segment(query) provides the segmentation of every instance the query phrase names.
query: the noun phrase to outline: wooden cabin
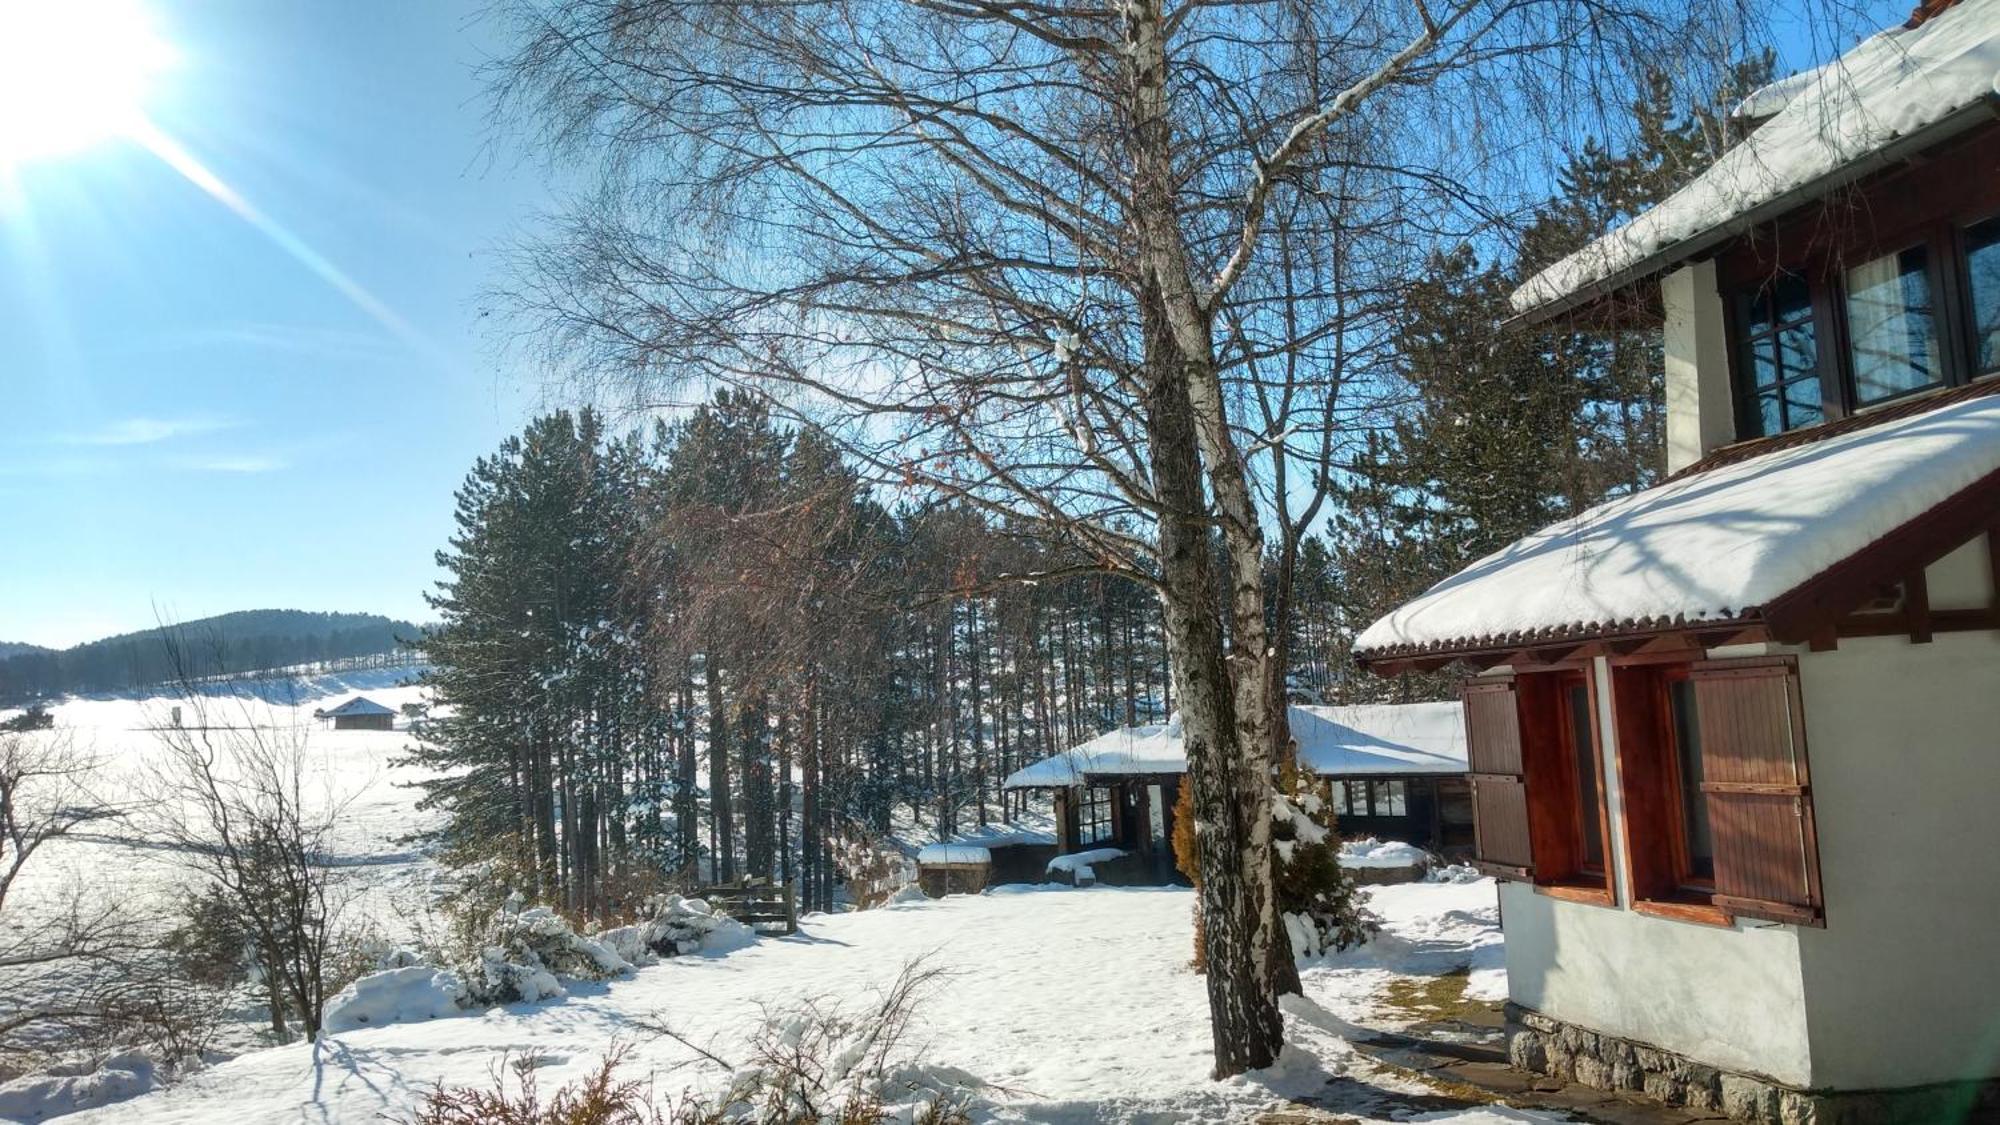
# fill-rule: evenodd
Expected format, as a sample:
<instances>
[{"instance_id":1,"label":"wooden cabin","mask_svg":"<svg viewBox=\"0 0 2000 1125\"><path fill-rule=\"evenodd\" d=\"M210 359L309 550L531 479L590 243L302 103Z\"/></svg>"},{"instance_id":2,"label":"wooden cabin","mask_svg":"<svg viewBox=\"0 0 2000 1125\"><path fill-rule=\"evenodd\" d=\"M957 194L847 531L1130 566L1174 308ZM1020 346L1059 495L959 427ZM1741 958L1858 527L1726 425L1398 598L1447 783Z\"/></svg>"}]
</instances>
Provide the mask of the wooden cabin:
<instances>
[{"instance_id":1,"label":"wooden cabin","mask_svg":"<svg viewBox=\"0 0 2000 1125\"><path fill-rule=\"evenodd\" d=\"M1472 817L1462 717L1456 702L1395 705L1291 706L1288 716L1301 767L1324 780L1344 837L1374 836L1444 852L1470 848ZM1049 790L1053 797L1059 856L1113 849L1126 854L1091 865L1100 883L1161 884L1185 881L1176 869L1171 845L1175 808L1187 766L1178 723L1122 728L1014 772L1004 783L1007 788Z\"/></svg>"},{"instance_id":2,"label":"wooden cabin","mask_svg":"<svg viewBox=\"0 0 2000 1125\"><path fill-rule=\"evenodd\" d=\"M1498 878L1509 985L1510 1056L1517 1067L1754 1121L1989 1121L2000 1108L2000 976L1992 964L2000 910L2000 524L2000 0L1933 0L1905 26L1871 37L1827 69L1756 93L1738 114L1750 134L1686 189L1529 281L1513 300L1525 319L1651 317L1664 343L1669 478L1507 546L1378 621L1357 639L1357 658L1377 673L1462 668L1480 865Z\"/></svg>"},{"instance_id":3,"label":"wooden cabin","mask_svg":"<svg viewBox=\"0 0 2000 1125\"><path fill-rule=\"evenodd\" d=\"M338 731L357 730L392 731L396 712L392 709L358 695L336 707L319 713L321 717L331 722L332 729Z\"/></svg>"}]
</instances>

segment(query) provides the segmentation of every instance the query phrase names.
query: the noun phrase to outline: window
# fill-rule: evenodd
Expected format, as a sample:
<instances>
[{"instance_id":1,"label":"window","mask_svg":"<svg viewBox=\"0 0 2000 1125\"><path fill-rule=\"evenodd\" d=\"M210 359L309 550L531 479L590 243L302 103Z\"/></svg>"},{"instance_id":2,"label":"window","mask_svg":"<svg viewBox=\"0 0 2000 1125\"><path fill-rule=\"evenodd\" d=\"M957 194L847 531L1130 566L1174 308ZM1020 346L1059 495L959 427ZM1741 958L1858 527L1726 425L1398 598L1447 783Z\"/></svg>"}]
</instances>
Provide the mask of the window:
<instances>
[{"instance_id":1,"label":"window","mask_svg":"<svg viewBox=\"0 0 2000 1125\"><path fill-rule=\"evenodd\" d=\"M1744 257L1737 267L1755 278L1733 298L1731 360L1738 438L1770 436L1929 390L2000 373L2000 216L1967 225L1936 221L1901 246L1833 245L1774 274L1769 262ZM1977 201L1991 209L2000 193L1982 188Z\"/></svg>"},{"instance_id":2,"label":"window","mask_svg":"<svg viewBox=\"0 0 2000 1125\"><path fill-rule=\"evenodd\" d=\"M1581 675L1565 677L1564 692L1566 755L1574 766L1571 800L1574 806L1574 828L1583 870L1602 873L1603 868L1603 816L1599 790L1597 750L1592 733L1594 723L1588 684Z\"/></svg>"},{"instance_id":3,"label":"window","mask_svg":"<svg viewBox=\"0 0 2000 1125\"><path fill-rule=\"evenodd\" d=\"M1080 845L1086 846L1110 842L1114 837L1114 802L1112 790L1107 787L1091 786L1084 789L1078 817L1078 840Z\"/></svg>"},{"instance_id":4,"label":"window","mask_svg":"<svg viewBox=\"0 0 2000 1125\"><path fill-rule=\"evenodd\" d=\"M1971 352L1974 372L1985 373L2000 370L2000 217L1973 226L1966 231L1967 280L1973 338Z\"/></svg>"},{"instance_id":5,"label":"window","mask_svg":"<svg viewBox=\"0 0 2000 1125\"><path fill-rule=\"evenodd\" d=\"M1786 275L1759 290L1746 301L1741 324L1739 415L1743 436L1766 436L1823 421L1821 384L1811 292L1803 276Z\"/></svg>"},{"instance_id":6,"label":"window","mask_svg":"<svg viewBox=\"0 0 2000 1125\"><path fill-rule=\"evenodd\" d=\"M1921 245L1871 260L1848 270L1845 277L1849 359L1857 405L1865 406L1917 390L1942 385L1945 380L1935 314L1927 248Z\"/></svg>"},{"instance_id":7,"label":"window","mask_svg":"<svg viewBox=\"0 0 2000 1125\"><path fill-rule=\"evenodd\" d=\"M1483 869L1504 877L1529 879L1553 892L1604 904L1610 901L1605 861L1607 822L1599 767L1600 741L1596 734L1594 696L1585 671L1568 669L1473 681L1464 688L1475 822L1475 855Z\"/></svg>"},{"instance_id":8,"label":"window","mask_svg":"<svg viewBox=\"0 0 2000 1125\"><path fill-rule=\"evenodd\" d=\"M1407 799L1406 782L1402 780L1377 780L1369 783L1374 815L1380 817L1392 816L1399 817L1407 815Z\"/></svg>"},{"instance_id":9,"label":"window","mask_svg":"<svg viewBox=\"0 0 2000 1125\"><path fill-rule=\"evenodd\" d=\"M1787 657L1670 664L1614 664L1612 677L1624 830L1635 910L1686 920L1723 924L1738 915L1804 924L1820 923L1819 882L1795 668Z\"/></svg>"},{"instance_id":10,"label":"window","mask_svg":"<svg viewBox=\"0 0 2000 1125\"><path fill-rule=\"evenodd\" d=\"M1702 789L1704 774L1696 698L1692 681L1684 676L1673 676L1666 681L1672 722L1670 728L1674 749L1675 785L1680 816L1677 846L1678 874L1683 885L1714 885L1714 851L1706 796Z\"/></svg>"},{"instance_id":11,"label":"window","mask_svg":"<svg viewBox=\"0 0 2000 1125\"><path fill-rule=\"evenodd\" d=\"M1353 816L1362 817L1370 815L1367 785L1364 780L1345 780L1342 784L1347 811Z\"/></svg>"}]
</instances>

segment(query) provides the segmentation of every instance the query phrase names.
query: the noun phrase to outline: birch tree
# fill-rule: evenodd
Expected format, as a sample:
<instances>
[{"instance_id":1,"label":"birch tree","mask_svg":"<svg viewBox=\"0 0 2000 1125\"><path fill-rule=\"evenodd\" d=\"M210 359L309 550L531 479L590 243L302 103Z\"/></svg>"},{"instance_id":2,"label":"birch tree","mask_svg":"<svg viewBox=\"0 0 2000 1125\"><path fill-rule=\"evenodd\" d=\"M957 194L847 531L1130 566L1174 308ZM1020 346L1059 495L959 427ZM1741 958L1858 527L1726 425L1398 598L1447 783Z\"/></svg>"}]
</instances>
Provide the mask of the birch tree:
<instances>
[{"instance_id":1,"label":"birch tree","mask_svg":"<svg viewBox=\"0 0 2000 1125\"><path fill-rule=\"evenodd\" d=\"M1199 836L1216 1075L1269 1065L1283 1040L1277 1003L1283 935L1274 910L1270 850L1273 749L1283 742L1263 577L1270 520L1294 533L1354 420L1334 392L1368 384L1369 304L1389 300L1433 238L1466 236L1515 204L1512 162L1535 163L1566 120L1589 112L1599 75L1730 38L1748 19L1728 0L1603 5L1592 0L787 0L500 0L511 46L491 71L499 118L586 188L521 257L505 297L555 372L582 393L659 409L734 386L822 422L875 477L1041 527L1081 553L1073 572L1116 573L1153 588L1163 607Z\"/></svg>"}]
</instances>

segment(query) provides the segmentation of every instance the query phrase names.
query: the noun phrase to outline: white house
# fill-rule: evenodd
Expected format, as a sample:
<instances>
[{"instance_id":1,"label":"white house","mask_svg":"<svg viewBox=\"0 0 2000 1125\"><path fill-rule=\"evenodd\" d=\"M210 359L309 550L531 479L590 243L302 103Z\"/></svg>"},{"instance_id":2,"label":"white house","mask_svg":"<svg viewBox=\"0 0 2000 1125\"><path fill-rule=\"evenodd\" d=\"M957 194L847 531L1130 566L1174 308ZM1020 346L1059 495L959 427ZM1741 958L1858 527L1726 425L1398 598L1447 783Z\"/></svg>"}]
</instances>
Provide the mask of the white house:
<instances>
[{"instance_id":1,"label":"white house","mask_svg":"<svg viewBox=\"0 0 2000 1125\"><path fill-rule=\"evenodd\" d=\"M1379 673L1462 665L1480 864L1500 877L1516 1066L1767 1121L1961 1120L1995 1112L2000 1059L2000 297L2000 0L1931 0L1907 26L1872 37L1825 70L1763 90L1738 110L1756 129L1693 184L1620 230L1536 276L1514 296L1524 318L1655 307L1665 338L1670 479L1650 490L1612 500L1487 557L1376 623L1357 641L1361 660Z\"/></svg>"},{"instance_id":2,"label":"white house","mask_svg":"<svg viewBox=\"0 0 2000 1125\"><path fill-rule=\"evenodd\" d=\"M1464 727L1455 701L1406 704L1289 707L1288 720L1300 768L1328 781L1328 793L1344 836L1372 836L1443 850L1471 844L1471 814ZM1004 780L1004 788L1053 790L1059 855L1115 848L1128 854L1121 877L1132 881L1165 882L1177 880L1171 847L1175 807L1187 763L1180 727L1169 724L1120 728L1016 771Z\"/></svg>"}]
</instances>

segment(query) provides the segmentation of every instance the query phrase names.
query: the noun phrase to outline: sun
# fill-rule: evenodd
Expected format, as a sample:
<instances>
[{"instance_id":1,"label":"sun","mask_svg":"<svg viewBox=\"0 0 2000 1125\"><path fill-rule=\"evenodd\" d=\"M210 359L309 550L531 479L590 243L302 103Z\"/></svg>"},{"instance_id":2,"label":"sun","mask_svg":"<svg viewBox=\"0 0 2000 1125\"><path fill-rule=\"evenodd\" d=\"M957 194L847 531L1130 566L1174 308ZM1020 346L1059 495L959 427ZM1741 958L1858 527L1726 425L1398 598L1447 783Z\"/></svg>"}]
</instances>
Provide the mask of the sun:
<instances>
[{"instance_id":1,"label":"sun","mask_svg":"<svg viewBox=\"0 0 2000 1125\"><path fill-rule=\"evenodd\" d=\"M145 125L146 102L159 75L174 61L171 49L156 35L144 9L134 0L0 0L0 167L70 155L115 138L131 136Z\"/></svg>"}]
</instances>

